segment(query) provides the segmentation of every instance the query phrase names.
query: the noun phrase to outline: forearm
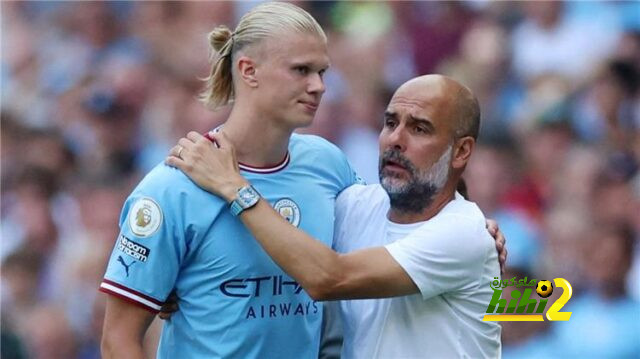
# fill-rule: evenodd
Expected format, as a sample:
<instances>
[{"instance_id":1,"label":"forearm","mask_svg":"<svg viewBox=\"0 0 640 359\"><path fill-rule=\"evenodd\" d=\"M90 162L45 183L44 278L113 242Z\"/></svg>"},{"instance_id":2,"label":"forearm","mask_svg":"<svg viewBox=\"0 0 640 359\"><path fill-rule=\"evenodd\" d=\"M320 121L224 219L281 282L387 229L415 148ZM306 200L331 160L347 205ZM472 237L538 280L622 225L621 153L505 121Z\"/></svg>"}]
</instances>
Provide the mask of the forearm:
<instances>
[{"instance_id":1,"label":"forearm","mask_svg":"<svg viewBox=\"0 0 640 359\"><path fill-rule=\"evenodd\" d=\"M286 222L265 200L261 199L254 208L244 211L239 217L265 250L280 267L297 281L307 292L313 298L323 297L322 291L331 288L332 284L340 281L341 265L339 255L327 246Z\"/></svg>"}]
</instances>

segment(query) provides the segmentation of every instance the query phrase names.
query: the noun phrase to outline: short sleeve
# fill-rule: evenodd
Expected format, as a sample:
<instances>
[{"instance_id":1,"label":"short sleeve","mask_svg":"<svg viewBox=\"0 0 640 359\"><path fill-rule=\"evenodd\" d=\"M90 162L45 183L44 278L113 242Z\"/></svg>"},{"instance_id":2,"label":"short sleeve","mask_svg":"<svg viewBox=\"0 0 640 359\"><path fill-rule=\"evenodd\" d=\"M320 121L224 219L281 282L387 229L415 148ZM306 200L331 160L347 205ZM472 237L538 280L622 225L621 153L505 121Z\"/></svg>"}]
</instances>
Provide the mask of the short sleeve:
<instances>
[{"instance_id":1,"label":"short sleeve","mask_svg":"<svg viewBox=\"0 0 640 359\"><path fill-rule=\"evenodd\" d=\"M424 299L430 298L444 293L462 289L474 283L478 273L482 270L490 243L486 237L490 237L487 231L480 228L477 221L471 218L457 215L442 215L433 218L404 238L385 246L391 255L404 269L418 287Z\"/></svg>"},{"instance_id":2,"label":"short sleeve","mask_svg":"<svg viewBox=\"0 0 640 359\"><path fill-rule=\"evenodd\" d=\"M326 163L331 163L331 168L328 170L338 176L339 186L339 192L355 184L365 185L365 181L358 175L344 153L336 146L327 140L317 137L321 142L324 150L331 160Z\"/></svg>"},{"instance_id":3,"label":"short sleeve","mask_svg":"<svg viewBox=\"0 0 640 359\"><path fill-rule=\"evenodd\" d=\"M344 185L343 190L353 185L357 184L362 185L366 185L366 184L363 178L359 176L346 157L342 151L338 150L339 152L340 161L342 169L343 177L343 181Z\"/></svg>"},{"instance_id":4,"label":"short sleeve","mask_svg":"<svg viewBox=\"0 0 640 359\"><path fill-rule=\"evenodd\" d=\"M125 202L119 221L120 231L109 260L104 278L100 286L101 291L114 295L156 313L174 287L178 273L187 251L186 232L178 196L172 196L173 192L152 180L141 183Z\"/></svg>"}]
</instances>

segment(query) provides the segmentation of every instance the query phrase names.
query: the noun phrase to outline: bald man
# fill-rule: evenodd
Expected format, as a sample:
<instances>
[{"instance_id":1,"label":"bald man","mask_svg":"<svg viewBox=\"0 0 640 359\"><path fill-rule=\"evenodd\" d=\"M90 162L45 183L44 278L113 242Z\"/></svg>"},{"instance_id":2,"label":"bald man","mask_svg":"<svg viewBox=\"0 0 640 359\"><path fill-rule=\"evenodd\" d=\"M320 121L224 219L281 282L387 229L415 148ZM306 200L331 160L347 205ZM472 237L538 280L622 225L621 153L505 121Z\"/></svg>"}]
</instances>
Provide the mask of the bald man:
<instances>
[{"instance_id":1,"label":"bald man","mask_svg":"<svg viewBox=\"0 0 640 359\"><path fill-rule=\"evenodd\" d=\"M485 218L477 206L456 192L456 186L472 153L478 135L480 114L478 102L470 90L450 78L438 75L427 75L410 80L396 91L385 112L383 129L380 135L379 185L354 185L343 191L337 199L334 244L335 251L289 224L262 199L239 215L242 221L273 260L298 282L314 300L341 300L344 334L343 358L500 357L500 327L496 322L482 322L483 314L493 295L488 283L501 274L494 241L485 228ZM238 171L233 148L224 136L216 135L219 149L208 146L202 147L202 165L178 166L202 187L231 202L236 200L238 189L250 184Z\"/></svg>"}]
</instances>

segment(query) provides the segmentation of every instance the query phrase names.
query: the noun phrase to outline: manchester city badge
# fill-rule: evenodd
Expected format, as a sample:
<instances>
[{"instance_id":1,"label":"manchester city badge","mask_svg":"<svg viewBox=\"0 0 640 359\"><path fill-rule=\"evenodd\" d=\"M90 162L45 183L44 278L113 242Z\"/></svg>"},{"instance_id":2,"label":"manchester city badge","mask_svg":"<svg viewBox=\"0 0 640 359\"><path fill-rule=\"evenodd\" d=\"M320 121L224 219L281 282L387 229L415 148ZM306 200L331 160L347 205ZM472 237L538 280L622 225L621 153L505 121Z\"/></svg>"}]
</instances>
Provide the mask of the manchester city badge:
<instances>
[{"instance_id":1,"label":"manchester city badge","mask_svg":"<svg viewBox=\"0 0 640 359\"><path fill-rule=\"evenodd\" d=\"M288 198L284 198L277 201L274 205L274 209L285 219L291 224L296 227L298 227L300 220L300 210L297 204L292 200Z\"/></svg>"}]
</instances>

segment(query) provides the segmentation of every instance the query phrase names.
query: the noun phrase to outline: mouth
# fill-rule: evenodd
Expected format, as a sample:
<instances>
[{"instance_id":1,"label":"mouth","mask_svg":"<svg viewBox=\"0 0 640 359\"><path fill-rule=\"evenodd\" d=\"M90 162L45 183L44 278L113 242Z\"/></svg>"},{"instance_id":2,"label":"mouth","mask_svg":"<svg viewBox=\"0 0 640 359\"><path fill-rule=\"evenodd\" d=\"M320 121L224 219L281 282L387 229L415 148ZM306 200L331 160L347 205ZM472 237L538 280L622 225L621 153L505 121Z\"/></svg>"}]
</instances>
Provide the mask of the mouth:
<instances>
[{"instance_id":1,"label":"mouth","mask_svg":"<svg viewBox=\"0 0 640 359\"><path fill-rule=\"evenodd\" d=\"M318 102L306 101L298 101L303 105L304 105L307 110L315 112L318 108L319 104Z\"/></svg>"},{"instance_id":2,"label":"mouth","mask_svg":"<svg viewBox=\"0 0 640 359\"><path fill-rule=\"evenodd\" d=\"M388 169L396 172L407 171L406 167L405 167L399 163L391 160L385 160L383 163L383 167L384 169Z\"/></svg>"}]
</instances>

